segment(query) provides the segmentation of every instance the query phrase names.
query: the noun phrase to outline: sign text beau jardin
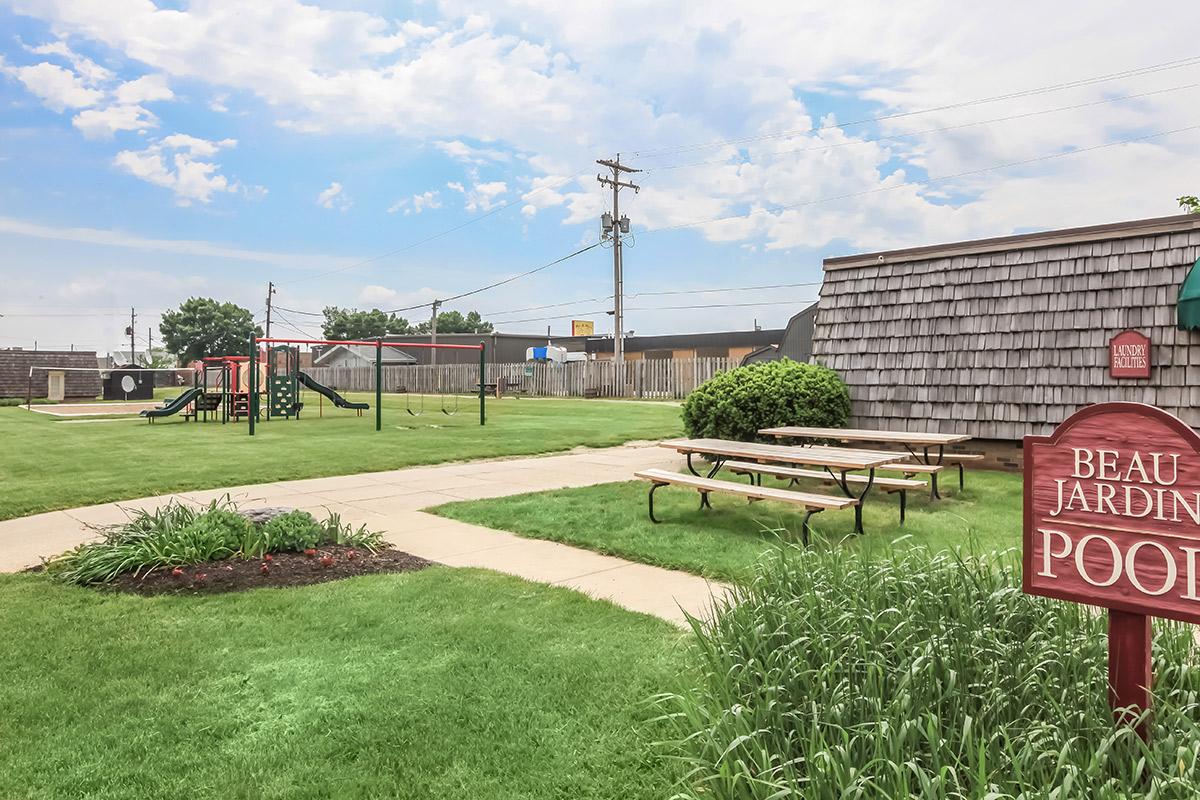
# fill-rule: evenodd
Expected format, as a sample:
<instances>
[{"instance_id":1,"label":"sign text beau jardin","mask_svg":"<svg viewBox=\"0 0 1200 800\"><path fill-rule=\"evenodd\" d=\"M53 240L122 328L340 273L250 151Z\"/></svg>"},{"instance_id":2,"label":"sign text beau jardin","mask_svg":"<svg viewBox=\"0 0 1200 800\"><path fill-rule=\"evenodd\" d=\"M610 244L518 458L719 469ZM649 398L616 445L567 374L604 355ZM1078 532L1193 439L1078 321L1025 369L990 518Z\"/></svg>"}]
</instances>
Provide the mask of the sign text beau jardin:
<instances>
[{"instance_id":1,"label":"sign text beau jardin","mask_svg":"<svg viewBox=\"0 0 1200 800\"><path fill-rule=\"evenodd\" d=\"M1147 709L1150 702L1150 618L1155 616L1200 623L1200 436L1177 417L1151 406L1134 403L1106 403L1087 407L1067 419L1049 436L1027 436L1024 441L1025 477L1023 564L1023 584L1025 592L1109 608L1109 696L1114 708Z\"/></svg>"}]
</instances>

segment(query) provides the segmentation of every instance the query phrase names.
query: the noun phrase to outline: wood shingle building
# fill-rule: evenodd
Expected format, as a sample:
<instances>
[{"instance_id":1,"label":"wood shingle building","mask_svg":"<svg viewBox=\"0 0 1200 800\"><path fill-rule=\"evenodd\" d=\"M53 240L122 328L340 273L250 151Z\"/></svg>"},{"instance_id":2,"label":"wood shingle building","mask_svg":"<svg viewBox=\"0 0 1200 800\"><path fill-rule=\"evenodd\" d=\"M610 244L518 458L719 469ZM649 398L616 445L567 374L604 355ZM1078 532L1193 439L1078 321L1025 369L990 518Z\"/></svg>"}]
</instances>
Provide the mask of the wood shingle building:
<instances>
[{"instance_id":1,"label":"wood shingle building","mask_svg":"<svg viewBox=\"0 0 1200 800\"><path fill-rule=\"evenodd\" d=\"M837 370L850 387L853 427L963 432L984 440L983 449L1007 466L1019 465L1021 436L1046 433L1081 406L1105 401L1134 401L1158 405L1200 428L1200 330L1180 328L1189 325L1184 285L1200 257L1200 215L1176 216L827 259L814 330L813 360ZM1110 368L1110 339L1128 330L1149 338L1149 377L1114 377Z\"/></svg>"},{"instance_id":2,"label":"wood shingle building","mask_svg":"<svg viewBox=\"0 0 1200 800\"><path fill-rule=\"evenodd\" d=\"M28 392L36 399L61 394L56 399L94 399L101 394L102 382L97 367L96 353L92 351L59 351L8 349L0 349L0 397L12 397L25 398Z\"/></svg>"}]
</instances>

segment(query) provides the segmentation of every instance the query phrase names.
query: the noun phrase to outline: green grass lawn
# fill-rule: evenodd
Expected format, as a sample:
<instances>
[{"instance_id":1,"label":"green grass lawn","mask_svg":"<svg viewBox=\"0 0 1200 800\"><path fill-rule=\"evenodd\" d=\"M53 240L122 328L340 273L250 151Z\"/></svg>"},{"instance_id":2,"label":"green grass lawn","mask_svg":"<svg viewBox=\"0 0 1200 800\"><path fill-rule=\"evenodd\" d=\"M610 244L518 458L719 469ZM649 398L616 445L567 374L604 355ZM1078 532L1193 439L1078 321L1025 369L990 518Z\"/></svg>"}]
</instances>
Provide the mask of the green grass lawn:
<instances>
[{"instance_id":1,"label":"green grass lawn","mask_svg":"<svg viewBox=\"0 0 1200 800\"><path fill-rule=\"evenodd\" d=\"M445 516L530 537L558 541L659 566L681 569L715 578L732 579L745 578L759 557L781 539L798 542L803 512L793 507L767 501L752 504L731 496L711 494L712 510L700 510L696 491L665 486L655 494L655 514L663 523L653 525L647 517L647 482L635 481L477 501L450 503L434 510ZM924 492L910 493L906 525L898 525L898 496L872 492L864 508L865 536L853 536L853 513L828 511L813 516L815 546L863 548L914 545L940 549L972 543L983 551L1020 545L1022 496L1020 475L977 470L967 472L965 492L959 493L955 480L943 480L943 500L931 502ZM814 485L805 487L828 494L835 490Z\"/></svg>"},{"instance_id":2,"label":"green grass lawn","mask_svg":"<svg viewBox=\"0 0 1200 800\"><path fill-rule=\"evenodd\" d=\"M374 431L374 409L359 418L351 411L339 411L326 402L320 418L315 397L306 393L306 407L300 420L260 423L255 437L247 437L246 424L186 423L179 417L166 417L152 425L140 419L113 421L57 418L19 408L0 408L0 437L5 455L0 460L0 520L43 511L179 491L384 470L419 464L566 450L579 445L602 447L637 439L658 439L680 434L679 407L670 404L605 402L581 400L508 399L488 402L487 426L481 428L471 398L459 400L459 413L451 417L440 412L440 397L426 397L424 415L409 416L404 395L385 395L382 432ZM373 396L350 396L374 403Z\"/></svg>"},{"instance_id":3,"label":"green grass lawn","mask_svg":"<svg viewBox=\"0 0 1200 800\"><path fill-rule=\"evenodd\" d=\"M494 573L433 567L417 573L371 576L297 589L255 591L198 598L118 595L56 585L40 575L0 576L0 672L0 797L13 798L598 798L659 798L671 795L671 769L655 756L652 695L669 689L688 656L682 633L666 623L559 589L530 584Z\"/></svg>"}]
</instances>

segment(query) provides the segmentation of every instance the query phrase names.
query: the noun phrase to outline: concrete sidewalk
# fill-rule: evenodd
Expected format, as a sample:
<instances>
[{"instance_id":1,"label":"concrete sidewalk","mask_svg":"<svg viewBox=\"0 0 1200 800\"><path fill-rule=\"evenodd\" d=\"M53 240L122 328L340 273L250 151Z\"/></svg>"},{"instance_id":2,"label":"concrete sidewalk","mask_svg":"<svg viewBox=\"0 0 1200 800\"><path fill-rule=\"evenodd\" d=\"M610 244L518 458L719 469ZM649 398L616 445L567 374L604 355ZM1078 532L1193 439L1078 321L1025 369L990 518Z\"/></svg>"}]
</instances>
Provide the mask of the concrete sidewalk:
<instances>
[{"instance_id":1,"label":"concrete sidewalk","mask_svg":"<svg viewBox=\"0 0 1200 800\"><path fill-rule=\"evenodd\" d=\"M569 587L639 612L652 614L681 625L685 612L704 617L715 595L725 594L728 587L691 574L636 563L553 542L530 539L425 513L420 510L456 500L477 499L628 480L636 470L655 467L676 468L683 462L676 454L647 444L632 444L614 448L576 451L550 456L464 463L190 492L53 512L0 522L0 572L21 570L95 537L89 525L116 523L127 518L123 509L152 509L174 498L202 504L227 494L242 507L285 506L317 512L336 512L347 522L380 531L399 549L447 565L493 569L535 581Z\"/></svg>"}]
</instances>

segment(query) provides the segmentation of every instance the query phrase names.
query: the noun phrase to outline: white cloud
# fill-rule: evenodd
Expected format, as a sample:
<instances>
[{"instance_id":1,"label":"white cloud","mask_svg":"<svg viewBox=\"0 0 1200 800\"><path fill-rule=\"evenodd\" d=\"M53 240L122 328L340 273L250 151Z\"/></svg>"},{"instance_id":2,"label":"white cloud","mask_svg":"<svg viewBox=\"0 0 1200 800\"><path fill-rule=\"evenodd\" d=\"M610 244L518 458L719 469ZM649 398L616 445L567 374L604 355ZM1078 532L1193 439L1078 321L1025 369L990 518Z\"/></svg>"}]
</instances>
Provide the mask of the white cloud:
<instances>
[{"instance_id":1,"label":"white cloud","mask_svg":"<svg viewBox=\"0 0 1200 800\"><path fill-rule=\"evenodd\" d=\"M497 199L507 192L507 184L501 180L481 183L476 183L468 190L461 182L447 182L447 187L464 195L465 203L464 207L468 212L481 211L488 211L497 206Z\"/></svg>"},{"instance_id":2,"label":"white cloud","mask_svg":"<svg viewBox=\"0 0 1200 800\"><path fill-rule=\"evenodd\" d=\"M386 309L411 306L429 302L437 298L437 292L429 287L423 287L419 289L401 291L380 285L365 285L358 294L358 301L368 307Z\"/></svg>"},{"instance_id":3,"label":"white cloud","mask_svg":"<svg viewBox=\"0 0 1200 800\"><path fill-rule=\"evenodd\" d=\"M405 215L419 214L428 209L438 209L442 207L438 191L432 190L413 195L409 198L402 198L386 210L390 214L402 210Z\"/></svg>"},{"instance_id":4,"label":"white cloud","mask_svg":"<svg viewBox=\"0 0 1200 800\"><path fill-rule=\"evenodd\" d=\"M352 203L343 192L343 187L340 182L334 181L325 189L319 193L316 200L317 204L327 209L336 209L344 211L351 207Z\"/></svg>"},{"instance_id":5,"label":"white cloud","mask_svg":"<svg viewBox=\"0 0 1200 800\"><path fill-rule=\"evenodd\" d=\"M71 70L46 62L34 65L21 67L5 67L4 71L18 80L33 94L40 98L47 107L57 112L62 112L68 109L83 108L95 105L104 98L104 93L90 87Z\"/></svg>"},{"instance_id":6,"label":"white cloud","mask_svg":"<svg viewBox=\"0 0 1200 800\"><path fill-rule=\"evenodd\" d=\"M112 71L73 51L65 41L60 40L41 45L25 48L28 52L39 55L60 57L70 63L83 82L90 86L96 86L104 84L114 79Z\"/></svg>"},{"instance_id":7,"label":"white cloud","mask_svg":"<svg viewBox=\"0 0 1200 800\"><path fill-rule=\"evenodd\" d=\"M123 83L117 87L114 94L117 102L124 104L134 104L148 102L171 100L175 98L174 92L169 88L166 77L160 74L148 74L134 80Z\"/></svg>"},{"instance_id":8,"label":"white cloud","mask_svg":"<svg viewBox=\"0 0 1200 800\"><path fill-rule=\"evenodd\" d=\"M72 124L83 133L86 138L111 138L118 131L135 131L144 132L159 125L157 117L142 106L136 105L114 105L99 109L86 109L73 117Z\"/></svg>"},{"instance_id":9,"label":"white cloud","mask_svg":"<svg viewBox=\"0 0 1200 800\"><path fill-rule=\"evenodd\" d=\"M325 270L343 268L360 261L359 257L330 256L307 253L284 253L243 248L205 241L151 238L119 231L80 227L54 227L0 215L0 234L150 252L264 264L281 267L310 270Z\"/></svg>"},{"instance_id":10,"label":"white cloud","mask_svg":"<svg viewBox=\"0 0 1200 800\"><path fill-rule=\"evenodd\" d=\"M446 155L458 161L477 165L492 162L507 162L511 160L510 155L497 149L475 147L459 140L450 141L434 141L433 146Z\"/></svg>"},{"instance_id":11,"label":"white cloud","mask_svg":"<svg viewBox=\"0 0 1200 800\"><path fill-rule=\"evenodd\" d=\"M213 194L237 192L240 187L219 173L219 165L208 160L220 150L235 147L236 140L209 141L183 134L172 134L140 151L126 150L119 152L113 162L115 166L144 181L169 189L174 193L177 204L185 206L197 202L210 203Z\"/></svg>"}]
</instances>

